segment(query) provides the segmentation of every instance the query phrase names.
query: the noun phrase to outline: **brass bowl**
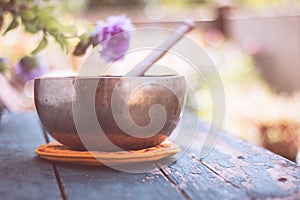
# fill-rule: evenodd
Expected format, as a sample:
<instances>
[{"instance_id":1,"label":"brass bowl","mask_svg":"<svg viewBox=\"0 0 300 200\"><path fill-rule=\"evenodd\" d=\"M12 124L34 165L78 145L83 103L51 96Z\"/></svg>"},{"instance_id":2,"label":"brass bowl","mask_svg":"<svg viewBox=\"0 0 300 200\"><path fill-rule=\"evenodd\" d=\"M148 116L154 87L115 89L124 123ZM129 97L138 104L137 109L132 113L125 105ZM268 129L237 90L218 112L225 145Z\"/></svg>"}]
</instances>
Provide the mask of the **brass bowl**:
<instances>
[{"instance_id":1,"label":"brass bowl","mask_svg":"<svg viewBox=\"0 0 300 200\"><path fill-rule=\"evenodd\" d=\"M53 77L36 79L34 85L34 97L35 103L39 117L42 123L51 136L61 143L75 150L85 150L116 151L116 149L109 144L107 139L118 147L124 150L135 150L142 149L158 145L166 139L173 131L178 123L185 100L186 87L184 76L155 76L133 77L116 77L112 76L94 77ZM151 123L156 123L159 125L153 124L154 128L160 126L157 120L151 121L149 114L153 105L158 105L163 107L166 115L162 127L154 134L146 133L140 130ZM161 116L161 114L154 111L152 120ZM119 127L120 123L128 125L126 130ZM98 127L91 123L96 118ZM101 127L104 134L99 134L99 127ZM127 106L129 112L125 112L123 106ZM130 129L131 123L137 124ZM127 132L129 126L129 132L132 131L133 135Z\"/></svg>"}]
</instances>

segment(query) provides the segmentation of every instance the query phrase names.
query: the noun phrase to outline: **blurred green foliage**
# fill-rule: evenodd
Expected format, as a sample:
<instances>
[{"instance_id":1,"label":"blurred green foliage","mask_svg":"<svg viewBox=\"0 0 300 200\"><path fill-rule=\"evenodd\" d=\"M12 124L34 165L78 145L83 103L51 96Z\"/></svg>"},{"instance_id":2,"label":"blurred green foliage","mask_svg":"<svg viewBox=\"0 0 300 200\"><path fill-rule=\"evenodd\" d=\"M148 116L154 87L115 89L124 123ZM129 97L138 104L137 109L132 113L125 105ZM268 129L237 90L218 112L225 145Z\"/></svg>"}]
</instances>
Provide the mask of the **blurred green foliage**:
<instances>
[{"instance_id":1,"label":"blurred green foliage","mask_svg":"<svg viewBox=\"0 0 300 200\"><path fill-rule=\"evenodd\" d=\"M34 34L41 32L43 33L43 37L40 42L37 46L32 52L33 55L37 54L40 51L46 47L48 43L48 37L51 35L64 51L68 52L68 45L67 38L76 36L77 32L76 28L72 26L65 26L58 20L55 12L56 8L49 0L40 1L28 0L0 0L0 30L3 35L16 28L23 25L25 31ZM11 19L9 25L5 27L4 21L6 17Z\"/></svg>"}]
</instances>

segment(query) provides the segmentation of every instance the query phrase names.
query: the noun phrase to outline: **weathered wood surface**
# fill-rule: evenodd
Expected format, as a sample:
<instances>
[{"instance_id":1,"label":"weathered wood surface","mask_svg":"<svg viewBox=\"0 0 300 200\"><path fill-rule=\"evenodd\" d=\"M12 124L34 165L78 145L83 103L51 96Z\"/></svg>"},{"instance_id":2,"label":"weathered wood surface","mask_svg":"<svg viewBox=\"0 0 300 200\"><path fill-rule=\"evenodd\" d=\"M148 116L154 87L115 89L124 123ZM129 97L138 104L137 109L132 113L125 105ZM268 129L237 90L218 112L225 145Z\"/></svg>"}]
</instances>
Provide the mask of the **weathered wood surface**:
<instances>
[{"instance_id":1,"label":"weathered wood surface","mask_svg":"<svg viewBox=\"0 0 300 200\"><path fill-rule=\"evenodd\" d=\"M146 199L185 199L182 193L177 188L173 187L169 181L158 171L154 173L144 173L136 174L121 172L105 167L92 167L74 166L63 164L58 164L57 166L65 189L66 195L70 199Z\"/></svg>"},{"instance_id":2,"label":"weathered wood surface","mask_svg":"<svg viewBox=\"0 0 300 200\"><path fill-rule=\"evenodd\" d=\"M300 199L300 167L294 163L270 152L262 148L249 144L238 138L231 137L227 134L223 134L218 143L210 155L202 160L201 163L202 163L229 183L245 191L247 197L255 199L277 198Z\"/></svg>"},{"instance_id":3,"label":"weathered wood surface","mask_svg":"<svg viewBox=\"0 0 300 200\"><path fill-rule=\"evenodd\" d=\"M45 142L37 116L32 113L24 113L22 114L14 114L4 115L1 120L0 127L0 199L59 199L60 195L52 165L36 157L34 151L37 146Z\"/></svg>"},{"instance_id":4,"label":"weathered wood surface","mask_svg":"<svg viewBox=\"0 0 300 200\"><path fill-rule=\"evenodd\" d=\"M260 147L253 145L222 131L217 144L209 155L201 160L199 157L199 143L194 143L186 155L179 159L176 164L162 170L172 181L177 183L190 197L195 198L202 197L206 199L224 198L229 199L264 199L269 198L300 199L300 167L294 163L270 152ZM204 136L208 129L208 125L200 121L200 126L196 141L202 141ZM203 170L207 170L206 177L209 177L208 173L212 173L218 176L218 179L210 178L216 182L207 184L206 178L200 175ZM193 132L187 130L193 129L192 124L185 123L185 126L192 126L185 130L186 137L193 137ZM205 189L205 186L209 187L214 186L218 188L217 192L209 189ZM199 197L199 191L204 191L206 190L212 193L206 192ZM226 183L234 187L232 188L227 186ZM192 187L189 185L195 185L199 188ZM186 115L187 118L193 117L190 115Z\"/></svg>"},{"instance_id":5,"label":"weathered wood surface","mask_svg":"<svg viewBox=\"0 0 300 200\"><path fill-rule=\"evenodd\" d=\"M39 145L45 143L44 135L41 130L36 115L32 113L5 116L1 123L0 130L1 156L0 154L1 164L0 199L119 199L236 199L258 199L275 198L300 199L300 171L299 166L268 151L245 142L228 134L223 133L213 151L204 159L198 158L197 143L194 144L189 151L181 156L179 160L167 167L150 172L136 174L117 171L106 167L92 167L58 163L54 164L40 159L34 155L34 149ZM199 141L201 140L208 126L202 122L198 130ZM185 130L187 139L193 137L193 131Z\"/></svg>"},{"instance_id":6,"label":"weathered wood surface","mask_svg":"<svg viewBox=\"0 0 300 200\"><path fill-rule=\"evenodd\" d=\"M182 183L174 181L172 179L164 169L156 170L157 171L136 174L121 172L105 167L95 167L81 166L66 164L56 164L67 197L71 199L80 199L85 198L92 199L96 199L100 196L105 199L214 199L222 196L227 193L232 193L231 197L245 197L245 194L241 193L233 186L227 183L198 162L198 167L190 167L191 157L187 154L182 157L178 163L171 165L180 170L179 171L179 175L187 177L182 181L187 181L187 187L182 187ZM200 175L195 179L195 174ZM193 184L189 186L188 181ZM218 189L223 186L223 190ZM48 139L51 141L54 139L50 138ZM173 174L177 174L175 170ZM195 182L191 180L196 180Z\"/></svg>"}]
</instances>

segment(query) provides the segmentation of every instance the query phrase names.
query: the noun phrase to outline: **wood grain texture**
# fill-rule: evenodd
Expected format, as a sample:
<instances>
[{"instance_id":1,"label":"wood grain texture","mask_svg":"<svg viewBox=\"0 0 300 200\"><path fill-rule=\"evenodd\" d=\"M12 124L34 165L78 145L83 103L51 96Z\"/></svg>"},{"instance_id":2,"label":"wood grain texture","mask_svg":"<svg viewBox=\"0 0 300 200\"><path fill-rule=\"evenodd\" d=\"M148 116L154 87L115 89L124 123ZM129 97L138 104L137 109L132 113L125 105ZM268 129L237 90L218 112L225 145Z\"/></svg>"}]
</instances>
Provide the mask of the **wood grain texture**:
<instances>
[{"instance_id":1,"label":"wood grain texture","mask_svg":"<svg viewBox=\"0 0 300 200\"><path fill-rule=\"evenodd\" d=\"M95 177L106 181L97 183L92 177L90 180L91 185L87 187L94 189L89 189L84 186L81 188L86 188L84 193L87 194L95 189L95 184L103 186L98 194L103 194L108 198L123 198L127 199L132 198L149 198L141 195L143 190L148 191L162 189L162 193L154 193L152 198L160 198L171 197L176 199L178 197L171 194L175 191L180 191L180 198L193 199L255 199L278 198L296 199L299 198L299 189L300 171L298 166L281 157L261 148L248 143L227 133L223 132L219 141L213 151L205 159L200 159L197 151L198 147L197 141L202 141L209 126L201 121L198 130L196 143L192 145L187 154L185 154L175 163L166 168L161 169L162 174L158 173L155 175L147 172L147 177L152 177L153 181L160 183L163 181L166 185L172 184L173 188L151 185L151 183L146 183L145 189L141 189L136 175L109 170L101 173L100 169ZM65 170L59 168L62 173L62 177L65 184L68 196L76 194L73 191L77 181L70 177L70 172L62 172ZM188 140L193 137L194 131L193 123L184 123L187 127L183 129ZM91 172L87 172L79 167L77 171L80 175L78 178L84 175L89 177ZM126 184L123 179L128 180L128 183L133 183L134 188L127 188ZM117 185L117 189L113 189L113 194L107 192L109 186L113 188ZM118 194L118 188L123 188ZM137 196L131 195L137 192ZM143 175L140 180L144 180ZM119 180L117 184L113 182ZM194 117L192 115L187 117Z\"/></svg>"},{"instance_id":2,"label":"wood grain texture","mask_svg":"<svg viewBox=\"0 0 300 200\"><path fill-rule=\"evenodd\" d=\"M188 154L184 154L179 160L168 167L164 168L159 171L142 174L135 174L120 172L105 167L99 168L94 168L83 166L78 166L63 164L55 164L58 168L67 196L71 199L80 199L84 197L93 198L100 196L104 198L115 199L196 199L220 199L226 197L230 199L238 198L245 199L247 194L217 175L197 160ZM193 137L193 131L187 132L186 137Z\"/></svg>"},{"instance_id":3,"label":"wood grain texture","mask_svg":"<svg viewBox=\"0 0 300 200\"><path fill-rule=\"evenodd\" d=\"M0 184L0 199L60 199L60 193L57 185L55 176L51 164L47 163L36 157L34 151L37 146L45 142L36 115L32 113L25 113L21 114L7 114L2 117L0 128L0 175L1 179Z\"/></svg>"},{"instance_id":4,"label":"wood grain texture","mask_svg":"<svg viewBox=\"0 0 300 200\"><path fill-rule=\"evenodd\" d=\"M177 199L186 199L184 192L175 186L158 170L153 172L139 173L128 173L122 172L103 166L101 167L60 163L55 164L61 181L63 185L63 189L68 199L131 199L143 199L147 200L168 198ZM50 135L46 135L49 142L54 142L55 140Z\"/></svg>"},{"instance_id":5,"label":"wood grain texture","mask_svg":"<svg viewBox=\"0 0 300 200\"><path fill-rule=\"evenodd\" d=\"M193 145L189 148L188 153L183 156L183 160L179 160L176 165L171 165L165 172L169 177L179 185L183 185L182 189L186 191L192 198L198 198L199 194L195 191L195 186L185 186L188 184L198 186L201 191L205 190L214 191L208 187L212 186L213 189L216 184L211 180L218 180L219 187L219 191L208 194L204 194L200 197L211 199L221 198L234 199L260 199L273 198L300 199L300 167L296 164L269 151L244 141L228 133L222 131L217 143L210 154L202 160L199 156L201 144L209 128L208 124L199 121L199 125ZM194 128L192 124L187 122L184 129L186 137L192 137ZM203 176L198 178L203 180L199 182L197 178L199 174L196 169L197 168L199 172L209 170L205 173L207 177L211 177L209 180ZM189 114L185 116L187 121L193 121L190 119L196 116ZM217 179L213 178L210 172L217 176ZM234 187L235 189L228 187L224 182Z\"/></svg>"},{"instance_id":6,"label":"wood grain texture","mask_svg":"<svg viewBox=\"0 0 300 200\"><path fill-rule=\"evenodd\" d=\"M185 199L183 194L166 179L159 171L151 173L143 173L137 174L121 172L105 167L78 166L67 164L57 164L58 169L63 182L66 193L69 199L146 199Z\"/></svg>"},{"instance_id":7,"label":"wood grain texture","mask_svg":"<svg viewBox=\"0 0 300 200\"><path fill-rule=\"evenodd\" d=\"M201 163L199 161L188 154L184 154L177 162L162 170L173 183L177 185L180 189L184 191L190 199L227 199L246 199L247 197L246 193L235 186L229 183L209 169L207 168Z\"/></svg>"},{"instance_id":8,"label":"wood grain texture","mask_svg":"<svg viewBox=\"0 0 300 200\"><path fill-rule=\"evenodd\" d=\"M199 159L199 143L203 138L208 127L205 123L201 122L198 128L197 139L190 149L179 158L175 163L156 171L144 173L127 173L118 171L105 167L97 167L57 163L52 168L52 163L39 159L34 153L34 149L46 141L41 132L37 116L31 113L4 115L0 127L0 178L0 199L57 199L61 198L66 199L265 199L269 198L300 199L300 167L293 163L262 148L253 145L224 132L213 150L205 159ZM193 138L193 124L186 124L185 135L188 139ZM48 141L54 140L48 137Z\"/></svg>"},{"instance_id":9,"label":"wood grain texture","mask_svg":"<svg viewBox=\"0 0 300 200\"><path fill-rule=\"evenodd\" d=\"M205 159L200 159L197 155L198 152L194 149L190 149L190 155L220 177L232 185L238 188L246 194L247 198L254 199L276 198L299 199L300 197L300 167L296 164L282 157L262 148L246 142L227 133L223 132L212 152Z\"/></svg>"}]
</instances>

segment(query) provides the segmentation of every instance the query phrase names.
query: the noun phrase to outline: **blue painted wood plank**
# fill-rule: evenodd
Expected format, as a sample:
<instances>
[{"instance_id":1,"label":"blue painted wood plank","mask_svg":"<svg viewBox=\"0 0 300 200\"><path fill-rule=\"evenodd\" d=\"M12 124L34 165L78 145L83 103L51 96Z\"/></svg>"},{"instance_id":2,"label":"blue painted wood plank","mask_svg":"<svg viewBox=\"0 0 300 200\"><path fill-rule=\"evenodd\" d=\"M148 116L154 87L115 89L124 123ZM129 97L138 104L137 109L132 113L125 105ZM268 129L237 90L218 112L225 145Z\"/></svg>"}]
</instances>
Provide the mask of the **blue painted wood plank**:
<instances>
[{"instance_id":1,"label":"blue painted wood plank","mask_svg":"<svg viewBox=\"0 0 300 200\"><path fill-rule=\"evenodd\" d=\"M215 147L211 154L204 158L201 162L216 173L218 174L227 181L241 189L244 190L249 198L259 199L272 198L288 198L295 199L300 198L300 166L284 158L258 146L253 145L226 133L223 133L218 143Z\"/></svg>"},{"instance_id":2,"label":"blue painted wood plank","mask_svg":"<svg viewBox=\"0 0 300 200\"><path fill-rule=\"evenodd\" d=\"M57 164L58 169L64 185L67 196L71 199L113 199L136 199L138 200L143 199L147 200L158 199L156 200L165 199L185 199L184 195L163 176L160 171L149 173L127 173L118 171L105 167L94 167L65 164Z\"/></svg>"},{"instance_id":3,"label":"blue painted wood plank","mask_svg":"<svg viewBox=\"0 0 300 200\"><path fill-rule=\"evenodd\" d=\"M37 157L34 152L35 148L45 142L36 115L31 112L30 113L14 114L5 114L2 118L0 125L0 178L1 176L0 185L0 199L58 199L61 197L52 166L51 164L45 162Z\"/></svg>"}]
</instances>

